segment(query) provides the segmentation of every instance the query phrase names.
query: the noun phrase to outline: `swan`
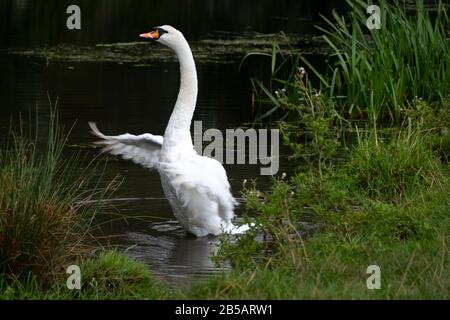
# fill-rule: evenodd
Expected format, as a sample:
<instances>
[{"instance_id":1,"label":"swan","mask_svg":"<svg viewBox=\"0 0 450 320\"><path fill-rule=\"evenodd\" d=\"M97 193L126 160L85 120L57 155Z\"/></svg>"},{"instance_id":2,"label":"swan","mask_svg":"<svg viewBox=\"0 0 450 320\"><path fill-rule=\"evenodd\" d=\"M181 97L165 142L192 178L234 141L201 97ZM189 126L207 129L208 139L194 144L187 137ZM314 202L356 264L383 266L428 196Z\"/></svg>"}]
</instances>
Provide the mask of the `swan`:
<instances>
[{"instance_id":1,"label":"swan","mask_svg":"<svg viewBox=\"0 0 450 320\"><path fill-rule=\"evenodd\" d=\"M108 136L101 133L94 122L88 122L92 133L100 139L97 143L103 145L102 151L117 155L149 169L156 169L159 173L164 193L170 204L174 215L181 225L189 232L198 237L202 237L210 234L217 235L224 232L233 234L242 233L249 229L249 225L243 225L239 227L233 225L234 209L236 202L230 190L230 186L225 169L218 160L198 155L194 149L190 132L190 128L197 97L197 76L195 62L190 48L182 33L173 27L168 25L157 27L151 32L141 34L140 37L154 40L165 45L174 51L178 59L180 67L180 86L178 96L172 113L163 136L146 133L139 135L134 135L127 133L114 136Z\"/></svg>"}]
</instances>

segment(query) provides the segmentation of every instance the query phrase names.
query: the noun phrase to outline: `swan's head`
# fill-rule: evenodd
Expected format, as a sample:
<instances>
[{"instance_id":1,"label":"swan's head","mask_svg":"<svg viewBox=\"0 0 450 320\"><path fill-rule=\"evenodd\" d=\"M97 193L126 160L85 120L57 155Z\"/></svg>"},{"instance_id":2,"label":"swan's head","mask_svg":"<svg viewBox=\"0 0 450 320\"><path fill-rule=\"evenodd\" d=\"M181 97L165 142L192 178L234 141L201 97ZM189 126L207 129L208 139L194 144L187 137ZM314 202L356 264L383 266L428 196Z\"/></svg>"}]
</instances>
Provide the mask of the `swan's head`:
<instances>
[{"instance_id":1,"label":"swan's head","mask_svg":"<svg viewBox=\"0 0 450 320\"><path fill-rule=\"evenodd\" d=\"M140 34L140 37L153 40L163 44L173 49L182 41L185 41L183 34L179 31L173 27L169 25L165 25L154 28L151 32Z\"/></svg>"}]
</instances>

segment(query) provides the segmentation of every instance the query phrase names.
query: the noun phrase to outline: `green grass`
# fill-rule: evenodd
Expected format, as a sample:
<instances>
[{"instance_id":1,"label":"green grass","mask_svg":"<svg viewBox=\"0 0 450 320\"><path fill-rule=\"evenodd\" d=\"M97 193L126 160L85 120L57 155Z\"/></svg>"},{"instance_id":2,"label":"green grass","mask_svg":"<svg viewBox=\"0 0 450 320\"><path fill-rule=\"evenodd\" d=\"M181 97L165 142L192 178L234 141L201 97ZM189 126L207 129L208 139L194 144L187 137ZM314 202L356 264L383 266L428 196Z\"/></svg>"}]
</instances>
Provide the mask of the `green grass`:
<instances>
[{"instance_id":1,"label":"green grass","mask_svg":"<svg viewBox=\"0 0 450 320\"><path fill-rule=\"evenodd\" d=\"M411 299L448 299L450 290L450 212L448 164L449 148L449 43L446 32L449 28L446 9L440 2L437 8L437 17L433 20L418 0L415 13L406 15L401 5L390 5L381 0L382 29L370 31L365 27L366 16L364 3L357 1L348 1L354 10L346 17L334 16L335 22L326 20L328 28L321 29L334 53L328 64L330 74L321 74L294 48L289 55L283 55L275 43L271 59L271 80L268 86L253 78L254 89L259 93L260 107L258 121L277 121L285 143L292 149L291 157L301 161L291 177L274 179L271 191L261 192L256 183L244 190L247 212L258 227L237 239L223 236L221 249L216 257L218 262L230 261L234 268L230 274L213 279L207 284L193 287L195 297L312 299L316 298ZM381 267L382 285L380 290L369 290L366 286L366 268L373 263ZM315 89L312 80L315 76L320 89ZM262 234L266 242L254 237ZM310 71L305 73L301 65Z\"/></svg>"},{"instance_id":2,"label":"green grass","mask_svg":"<svg viewBox=\"0 0 450 320\"><path fill-rule=\"evenodd\" d=\"M381 249L379 244L353 238L344 239L330 235L322 235L309 240L304 249L292 248L288 257L275 257L269 266L259 265L249 269L237 269L222 277L211 279L209 283L196 286L189 293L189 297L209 299L398 299L447 299L450 287L448 265L448 248L444 242L437 242L383 243ZM367 267L374 264L381 267L381 290L369 290L365 284L369 275L366 272Z\"/></svg>"},{"instance_id":3,"label":"green grass","mask_svg":"<svg viewBox=\"0 0 450 320\"><path fill-rule=\"evenodd\" d=\"M38 127L34 137L25 137L19 133L10 132L8 144L0 152L0 273L3 278L19 279L26 278L31 275L41 282L50 285L60 276L65 273L65 269L75 259L89 254L93 247L97 246L92 232L95 227L93 220L100 207L100 202L90 200L106 198L114 185L92 188L93 168L79 170L80 160L78 156L64 157L62 153L68 137L59 126L56 112L51 112L49 126L45 128L46 136L40 138Z\"/></svg>"},{"instance_id":4,"label":"green grass","mask_svg":"<svg viewBox=\"0 0 450 320\"><path fill-rule=\"evenodd\" d=\"M259 79L253 79L254 87L263 102L259 111L259 119L263 120L276 115L283 105L276 98L272 89L282 86L290 102L297 105L305 99L304 94L296 89L298 67L304 66L320 83L320 91L330 102L335 102L341 115L348 119L369 119L371 123L402 122L402 107L416 98L420 98L427 102L437 102L447 105L450 92L450 52L448 6L441 1L436 5L436 17L430 17L430 13L424 8L422 0L416 0L415 12L406 12L403 6L397 1L390 4L384 0L379 3L381 11L381 29L369 30L366 25L368 17L365 1L346 1L351 9L349 14L341 16L334 12L332 21L322 16L326 26L317 28L323 32L323 36L333 53L328 59L327 72L321 74L297 49L292 48L290 54L284 55L275 43L271 58L271 81L268 88ZM285 113L281 112L277 116L284 118ZM259 53L250 53L247 57Z\"/></svg>"},{"instance_id":5,"label":"green grass","mask_svg":"<svg viewBox=\"0 0 450 320\"><path fill-rule=\"evenodd\" d=\"M43 286L41 281L32 275L25 279L13 281L5 281L0 279L0 299L53 299L51 300L70 299L95 300L102 299L162 299L170 297L169 294L173 294L169 287L161 281L155 279L146 265L135 261L115 251L104 251L89 259L84 259L78 262L80 266L81 274L81 290L71 290L66 287L66 277L62 277L50 287Z\"/></svg>"},{"instance_id":6,"label":"green grass","mask_svg":"<svg viewBox=\"0 0 450 320\"><path fill-rule=\"evenodd\" d=\"M380 1L381 17L381 29L368 30L366 26L367 15L365 11L366 4L361 1L347 1L354 11L346 18L334 14L335 21L325 20L328 24L328 29L320 28L324 33L324 38L334 51L337 63L331 66L335 85L334 92L338 95L346 97L344 106L351 112L368 112L370 117L400 120L401 108L407 101L420 97L427 101L438 101L442 104L448 96L450 91L450 43L446 33L450 28L447 13L448 9L441 0L437 6L437 16L433 19L423 5L423 1L417 0L415 12L407 13L400 2L394 2Z\"/></svg>"},{"instance_id":7,"label":"green grass","mask_svg":"<svg viewBox=\"0 0 450 320\"><path fill-rule=\"evenodd\" d=\"M376 132L371 132L365 137L359 136L357 144L349 155L348 166L349 173L356 178L356 186L362 190L371 198L387 201L395 201L400 198L406 193L415 191L420 188L429 187L441 183L443 174L440 161L433 155L433 151L426 145L426 138L419 132L406 132L401 131L393 137L384 137L390 141L381 140Z\"/></svg>"},{"instance_id":8,"label":"green grass","mask_svg":"<svg viewBox=\"0 0 450 320\"><path fill-rule=\"evenodd\" d=\"M225 277L212 280L208 286L200 286L194 289L195 296L237 298L330 299L334 298L365 299L448 299L450 284L450 252L449 248L450 221L449 178L443 175L444 168L427 150L409 145L415 153L414 159L426 159L416 169L425 175L426 179L417 178L409 172L409 159L403 163L403 155L395 148L390 148L390 142L380 142L378 146L371 144L356 147L348 152L351 160L337 167L322 168L321 172L316 168L310 167L286 180L275 180L272 191L264 193L253 187L246 191L247 205L259 227L257 231L239 237L236 243L225 237L218 257L220 261L231 261L235 268L231 274ZM366 267L375 264L381 268L382 286L380 290L369 290L366 286ZM361 182L355 171L364 172L361 162L378 168L367 176L367 181L386 181L385 184L373 182L369 187ZM264 242L257 241L254 236L258 233L263 233L268 241ZM361 160L353 155L363 151L368 158ZM408 138L403 136L396 143L409 144ZM378 167L381 157L383 163L390 163L385 167ZM398 176L388 176L391 171L398 172ZM432 167L426 161L434 162ZM393 190L387 187L392 183ZM381 156L379 149L384 150ZM400 188L402 192L394 192Z\"/></svg>"}]
</instances>

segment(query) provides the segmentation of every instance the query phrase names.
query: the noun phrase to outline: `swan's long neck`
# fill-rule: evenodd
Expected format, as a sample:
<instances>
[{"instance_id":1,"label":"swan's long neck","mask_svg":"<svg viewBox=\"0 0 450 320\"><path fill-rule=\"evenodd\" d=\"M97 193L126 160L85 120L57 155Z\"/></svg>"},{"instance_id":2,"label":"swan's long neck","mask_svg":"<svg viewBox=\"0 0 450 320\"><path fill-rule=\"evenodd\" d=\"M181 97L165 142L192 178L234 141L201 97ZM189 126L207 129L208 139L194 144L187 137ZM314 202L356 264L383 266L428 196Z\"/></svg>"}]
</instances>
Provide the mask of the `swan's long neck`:
<instances>
[{"instance_id":1,"label":"swan's long neck","mask_svg":"<svg viewBox=\"0 0 450 320\"><path fill-rule=\"evenodd\" d=\"M175 146L180 145L192 147L192 140L190 132L190 128L193 115L195 109L198 89L197 84L197 76L195 64L193 56L189 46L186 40L182 38L175 48L173 48L178 58L180 66L180 87L176 103L165 131L164 138L163 149L173 148Z\"/></svg>"}]
</instances>

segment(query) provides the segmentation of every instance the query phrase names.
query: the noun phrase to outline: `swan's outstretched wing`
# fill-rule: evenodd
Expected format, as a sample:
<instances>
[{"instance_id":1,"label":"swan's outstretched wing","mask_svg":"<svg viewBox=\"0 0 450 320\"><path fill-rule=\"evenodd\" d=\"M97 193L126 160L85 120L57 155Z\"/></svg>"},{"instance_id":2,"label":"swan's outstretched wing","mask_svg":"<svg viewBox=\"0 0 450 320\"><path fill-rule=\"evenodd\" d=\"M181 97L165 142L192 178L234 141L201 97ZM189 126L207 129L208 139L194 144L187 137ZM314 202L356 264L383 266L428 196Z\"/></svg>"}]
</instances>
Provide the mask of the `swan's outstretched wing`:
<instances>
[{"instance_id":1,"label":"swan's outstretched wing","mask_svg":"<svg viewBox=\"0 0 450 320\"><path fill-rule=\"evenodd\" d=\"M94 122L89 122L89 125L93 134L101 139L103 139L95 143L103 145L102 152L108 152L114 155L120 155L122 158L133 161L134 163L139 164L146 168L153 169L157 169L159 166L161 148L163 141L163 136L157 136L147 133L136 136L128 133L115 136L107 136L101 133Z\"/></svg>"}]
</instances>

